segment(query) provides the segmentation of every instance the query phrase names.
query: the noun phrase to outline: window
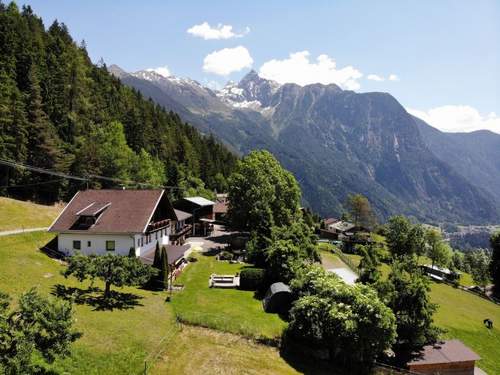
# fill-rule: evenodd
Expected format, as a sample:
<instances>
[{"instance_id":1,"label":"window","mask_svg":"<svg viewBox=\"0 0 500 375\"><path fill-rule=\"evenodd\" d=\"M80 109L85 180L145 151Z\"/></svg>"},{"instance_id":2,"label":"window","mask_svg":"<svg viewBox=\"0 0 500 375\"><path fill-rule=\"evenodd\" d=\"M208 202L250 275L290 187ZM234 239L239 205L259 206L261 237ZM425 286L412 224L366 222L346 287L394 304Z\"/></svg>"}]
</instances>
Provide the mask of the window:
<instances>
[{"instance_id":1,"label":"window","mask_svg":"<svg viewBox=\"0 0 500 375\"><path fill-rule=\"evenodd\" d=\"M87 241L87 247L91 247L91 241Z\"/></svg>"},{"instance_id":2,"label":"window","mask_svg":"<svg viewBox=\"0 0 500 375\"><path fill-rule=\"evenodd\" d=\"M73 243L73 249L78 250L82 249L81 248L81 241L77 240L74 240Z\"/></svg>"},{"instance_id":3,"label":"window","mask_svg":"<svg viewBox=\"0 0 500 375\"><path fill-rule=\"evenodd\" d=\"M115 251L115 241L106 241L106 250L109 251Z\"/></svg>"}]
</instances>

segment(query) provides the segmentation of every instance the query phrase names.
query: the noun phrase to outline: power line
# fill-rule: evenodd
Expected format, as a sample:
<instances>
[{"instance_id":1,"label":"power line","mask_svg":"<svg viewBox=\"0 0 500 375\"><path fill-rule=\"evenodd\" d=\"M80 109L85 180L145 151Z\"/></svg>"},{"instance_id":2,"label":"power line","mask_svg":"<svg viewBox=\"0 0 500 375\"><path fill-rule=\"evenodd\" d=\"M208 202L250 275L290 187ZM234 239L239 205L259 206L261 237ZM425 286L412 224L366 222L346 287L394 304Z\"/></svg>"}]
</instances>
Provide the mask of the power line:
<instances>
[{"instance_id":1,"label":"power line","mask_svg":"<svg viewBox=\"0 0 500 375\"><path fill-rule=\"evenodd\" d=\"M28 184L12 185L6 185L0 186L0 188L13 188L26 187L35 186L53 183L63 181L63 179L62 178L58 178L60 179L56 179L42 182Z\"/></svg>"},{"instance_id":2,"label":"power line","mask_svg":"<svg viewBox=\"0 0 500 375\"><path fill-rule=\"evenodd\" d=\"M43 173L60 177L65 178L83 181L87 181L90 179L71 175L60 172L44 169L45 168L36 167L24 164L14 161L0 158L0 164L7 165L7 166L16 167L33 171L41 173Z\"/></svg>"},{"instance_id":3,"label":"power line","mask_svg":"<svg viewBox=\"0 0 500 375\"><path fill-rule=\"evenodd\" d=\"M164 186L147 183L139 182L131 180L125 180L117 178L113 178L94 174L90 174L86 177L82 177L51 170L33 166L17 162L12 160L4 159L0 158L0 164L16 168L20 168L40 173L56 176L63 178L71 179L86 182L88 182L93 179L97 179L119 183L123 184L136 185L140 186L161 188L174 189L184 190L185 189L180 187L174 186Z\"/></svg>"}]
</instances>

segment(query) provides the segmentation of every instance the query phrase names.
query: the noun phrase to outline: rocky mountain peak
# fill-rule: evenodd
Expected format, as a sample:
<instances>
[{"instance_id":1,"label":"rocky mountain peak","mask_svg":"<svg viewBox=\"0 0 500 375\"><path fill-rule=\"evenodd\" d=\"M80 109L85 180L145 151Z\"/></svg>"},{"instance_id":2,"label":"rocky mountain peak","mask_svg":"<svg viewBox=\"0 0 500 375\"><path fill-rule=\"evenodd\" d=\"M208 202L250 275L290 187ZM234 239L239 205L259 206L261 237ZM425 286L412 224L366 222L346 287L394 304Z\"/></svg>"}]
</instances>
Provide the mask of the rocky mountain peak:
<instances>
[{"instance_id":1,"label":"rocky mountain peak","mask_svg":"<svg viewBox=\"0 0 500 375\"><path fill-rule=\"evenodd\" d=\"M270 106L272 96L277 92L281 85L277 82L260 77L258 73L254 70L252 70L242 78L239 83L229 81L224 88L217 92L217 96L227 103L236 108L243 108L262 109Z\"/></svg>"}]
</instances>

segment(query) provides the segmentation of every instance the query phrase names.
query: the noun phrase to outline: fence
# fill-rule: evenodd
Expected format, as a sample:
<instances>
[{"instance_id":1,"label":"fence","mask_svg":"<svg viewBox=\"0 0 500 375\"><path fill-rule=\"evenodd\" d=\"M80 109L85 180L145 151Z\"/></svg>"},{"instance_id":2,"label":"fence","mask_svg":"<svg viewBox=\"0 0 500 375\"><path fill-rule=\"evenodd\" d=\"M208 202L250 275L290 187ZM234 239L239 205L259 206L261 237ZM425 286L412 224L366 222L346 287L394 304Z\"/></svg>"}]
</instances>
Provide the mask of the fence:
<instances>
[{"instance_id":1,"label":"fence","mask_svg":"<svg viewBox=\"0 0 500 375\"><path fill-rule=\"evenodd\" d=\"M348 257L342 252L338 249L336 247L333 251L342 261L343 262L354 272L357 274L358 274L358 268L349 257Z\"/></svg>"},{"instance_id":2,"label":"fence","mask_svg":"<svg viewBox=\"0 0 500 375\"><path fill-rule=\"evenodd\" d=\"M180 331L181 327L180 321L176 320L176 324L166 333L158 343L155 350L150 352L144 359L144 369L138 374L147 375L148 371L155 363L158 359L165 351L165 345Z\"/></svg>"}]
</instances>

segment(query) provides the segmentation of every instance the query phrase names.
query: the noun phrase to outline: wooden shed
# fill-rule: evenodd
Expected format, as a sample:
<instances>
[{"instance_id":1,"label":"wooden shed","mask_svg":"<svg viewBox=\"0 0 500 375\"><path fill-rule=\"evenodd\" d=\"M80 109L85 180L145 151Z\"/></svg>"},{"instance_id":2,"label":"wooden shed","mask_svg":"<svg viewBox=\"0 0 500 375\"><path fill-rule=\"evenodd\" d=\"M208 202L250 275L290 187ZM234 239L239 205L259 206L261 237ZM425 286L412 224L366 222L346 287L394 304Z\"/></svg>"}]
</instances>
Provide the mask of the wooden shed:
<instances>
[{"instance_id":1,"label":"wooden shed","mask_svg":"<svg viewBox=\"0 0 500 375\"><path fill-rule=\"evenodd\" d=\"M420 352L416 353L414 359L408 362L407 366L409 370L415 373L430 375L473 375L486 374L475 366L475 362L481 358L459 340L448 340L432 345L424 346Z\"/></svg>"}]
</instances>

